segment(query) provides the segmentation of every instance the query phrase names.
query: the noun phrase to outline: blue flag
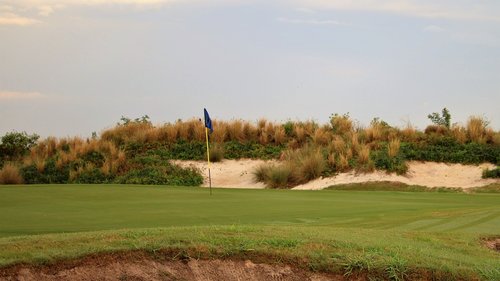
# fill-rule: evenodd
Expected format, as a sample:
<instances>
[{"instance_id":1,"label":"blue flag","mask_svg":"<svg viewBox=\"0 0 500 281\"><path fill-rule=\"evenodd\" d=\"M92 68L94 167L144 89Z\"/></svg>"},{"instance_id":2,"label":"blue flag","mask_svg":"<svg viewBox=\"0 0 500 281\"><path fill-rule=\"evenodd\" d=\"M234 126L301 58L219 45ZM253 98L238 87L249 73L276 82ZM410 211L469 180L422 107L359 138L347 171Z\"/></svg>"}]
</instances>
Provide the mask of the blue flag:
<instances>
[{"instance_id":1,"label":"blue flag","mask_svg":"<svg viewBox=\"0 0 500 281\"><path fill-rule=\"evenodd\" d=\"M212 122L210 118L209 114L205 108L204 109L204 115L205 127L209 129L211 134L213 131Z\"/></svg>"}]
</instances>

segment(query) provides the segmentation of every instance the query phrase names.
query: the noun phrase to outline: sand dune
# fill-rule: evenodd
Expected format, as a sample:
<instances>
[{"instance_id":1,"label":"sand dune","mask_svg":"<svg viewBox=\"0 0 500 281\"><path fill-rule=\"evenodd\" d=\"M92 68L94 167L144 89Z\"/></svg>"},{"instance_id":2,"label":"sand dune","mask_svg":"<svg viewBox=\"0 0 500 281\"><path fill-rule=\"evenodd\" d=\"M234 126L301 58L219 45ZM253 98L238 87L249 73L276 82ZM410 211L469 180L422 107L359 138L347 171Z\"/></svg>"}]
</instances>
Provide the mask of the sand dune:
<instances>
[{"instance_id":1,"label":"sand dune","mask_svg":"<svg viewBox=\"0 0 500 281\"><path fill-rule=\"evenodd\" d=\"M431 187L469 188L483 186L500 181L495 179L481 179L482 171L487 168L495 168L495 165L487 163L479 165L469 165L411 161L408 163L409 167L407 175L401 176L394 174L388 174L383 171L376 171L372 173L360 174L353 172L341 173L331 177L317 179L308 183L294 187L293 189L310 190L316 190L339 184L357 183L375 181L382 181L401 182L410 185L417 185ZM264 183L255 183L253 179L252 171L259 165L267 162L263 160L255 160L244 159L240 160L225 160L221 162L211 164L212 187L237 188L265 188ZM208 178L207 163L202 161L175 161L173 162L185 167L191 166L199 169L205 177L204 186L208 186ZM277 161L266 161L275 163Z\"/></svg>"}]
</instances>

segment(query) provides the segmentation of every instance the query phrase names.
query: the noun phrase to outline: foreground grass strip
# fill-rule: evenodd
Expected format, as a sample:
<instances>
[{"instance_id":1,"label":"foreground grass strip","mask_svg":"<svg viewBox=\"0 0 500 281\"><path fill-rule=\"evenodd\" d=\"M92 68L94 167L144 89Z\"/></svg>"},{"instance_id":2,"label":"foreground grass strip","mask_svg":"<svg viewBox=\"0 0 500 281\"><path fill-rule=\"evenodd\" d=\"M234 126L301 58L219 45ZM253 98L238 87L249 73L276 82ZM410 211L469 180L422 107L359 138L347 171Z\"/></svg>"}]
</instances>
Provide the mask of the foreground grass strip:
<instances>
[{"instance_id":1,"label":"foreground grass strip","mask_svg":"<svg viewBox=\"0 0 500 281\"><path fill-rule=\"evenodd\" d=\"M184 227L88 232L84 233L32 235L0 238L0 268L20 263L35 264L50 264L58 261L83 257L90 254L135 250L142 250L161 257L164 252L170 258L241 258L274 263L288 263L310 270L338 273L349 275L357 274L397 280L414 279L420 276L441 280L466 279L500 280L500 254L481 246L480 237L474 234L409 232L311 226L206 226L204 227Z\"/></svg>"}]
</instances>

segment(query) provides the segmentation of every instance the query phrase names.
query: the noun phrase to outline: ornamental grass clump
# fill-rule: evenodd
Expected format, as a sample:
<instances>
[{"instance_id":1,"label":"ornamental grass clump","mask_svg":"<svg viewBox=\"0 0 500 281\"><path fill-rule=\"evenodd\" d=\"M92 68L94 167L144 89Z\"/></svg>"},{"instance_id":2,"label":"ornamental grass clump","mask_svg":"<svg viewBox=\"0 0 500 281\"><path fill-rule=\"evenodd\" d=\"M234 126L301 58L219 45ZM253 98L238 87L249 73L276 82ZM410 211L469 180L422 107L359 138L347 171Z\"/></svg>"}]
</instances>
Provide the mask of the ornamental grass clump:
<instances>
[{"instance_id":1,"label":"ornamental grass clump","mask_svg":"<svg viewBox=\"0 0 500 281\"><path fill-rule=\"evenodd\" d=\"M466 126L467 133L470 141L480 143L484 143L485 141L485 137L486 128L488 124L489 123L482 118L477 116L473 116L469 118L469 119Z\"/></svg>"},{"instance_id":2,"label":"ornamental grass clump","mask_svg":"<svg viewBox=\"0 0 500 281\"><path fill-rule=\"evenodd\" d=\"M8 163L4 165L2 169L0 169L0 184L21 184L23 183L23 179L18 169L15 165Z\"/></svg>"}]
</instances>

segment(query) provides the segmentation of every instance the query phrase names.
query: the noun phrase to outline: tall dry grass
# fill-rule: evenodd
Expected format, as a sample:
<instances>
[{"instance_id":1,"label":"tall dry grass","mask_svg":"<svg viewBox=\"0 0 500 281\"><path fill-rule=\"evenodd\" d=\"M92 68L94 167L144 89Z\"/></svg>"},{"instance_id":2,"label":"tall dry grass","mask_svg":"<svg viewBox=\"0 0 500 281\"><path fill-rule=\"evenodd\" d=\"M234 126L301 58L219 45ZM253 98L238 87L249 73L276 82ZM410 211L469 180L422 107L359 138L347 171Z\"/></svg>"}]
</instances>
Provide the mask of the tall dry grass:
<instances>
[{"instance_id":1,"label":"tall dry grass","mask_svg":"<svg viewBox=\"0 0 500 281\"><path fill-rule=\"evenodd\" d=\"M336 164L336 170L342 172L346 171L350 169L349 160L350 158L348 154L344 153L340 153L338 156Z\"/></svg>"},{"instance_id":2,"label":"tall dry grass","mask_svg":"<svg viewBox=\"0 0 500 281\"><path fill-rule=\"evenodd\" d=\"M295 125L293 129L294 135L294 137L298 144L304 144L306 141L307 135L306 131L304 127L300 125Z\"/></svg>"},{"instance_id":3,"label":"tall dry grass","mask_svg":"<svg viewBox=\"0 0 500 281\"><path fill-rule=\"evenodd\" d=\"M450 132L452 137L458 141L456 142L462 143L462 144L466 143L468 138L467 136L467 132L465 128L459 125L455 124L451 127Z\"/></svg>"},{"instance_id":4,"label":"tall dry grass","mask_svg":"<svg viewBox=\"0 0 500 281\"><path fill-rule=\"evenodd\" d=\"M343 115L339 115L335 114L337 115L332 116L330 120L330 123L332 127L335 134L341 135L345 135L350 132L353 131L353 122L347 114Z\"/></svg>"},{"instance_id":5,"label":"tall dry grass","mask_svg":"<svg viewBox=\"0 0 500 281\"><path fill-rule=\"evenodd\" d=\"M391 139L388 144L388 156L391 158L393 158L397 156L399 152L401 143L399 139L395 138L393 139Z\"/></svg>"},{"instance_id":6,"label":"tall dry grass","mask_svg":"<svg viewBox=\"0 0 500 281\"><path fill-rule=\"evenodd\" d=\"M274 133L274 143L278 145L284 144L286 141L286 133L284 128L282 127L284 126L275 126Z\"/></svg>"},{"instance_id":7,"label":"tall dry grass","mask_svg":"<svg viewBox=\"0 0 500 281\"><path fill-rule=\"evenodd\" d=\"M329 143L330 143L332 136L329 131L324 128L318 128L315 132L312 138L313 141L316 145L325 146Z\"/></svg>"},{"instance_id":8,"label":"tall dry grass","mask_svg":"<svg viewBox=\"0 0 500 281\"><path fill-rule=\"evenodd\" d=\"M363 165L365 165L369 163L370 159L370 149L368 145L364 144L362 144L361 146L360 144L358 151L358 155L357 160L358 158L358 164Z\"/></svg>"},{"instance_id":9,"label":"tall dry grass","mask_svg":"<svg viewBox=\"0 0 500 281\"><path fill-rule=\"evenodd\" d=\"M369 142L374 142L379 141L383 139L383 126L378 122L372 122L372 123L369 127L364 130L364 132L366 136L366 141Z\"/></svg>"},{"instance_id":10,"label":"tall dry grass","mask_svg":"<svg viewBox=\"0 0 500 281\"><path fill-rule=\"evenodd\" d=\"M417 140L417 131L414 126L410 123L408 122L404 128L400 131L400 134L403 140L409 142L413 142Z\"/></svg>"},{"instance_id":11,"label":"tall dry grass","mask_svg":"<svg viewBox=\"0 0 500 281\"><path fill-rule=\"evenodd\" d=\"M22 177L19 171L18 167L10 163L8 163L4 165L2 169L0 169L0 184L21 184L24 182Z\"/></svg>"},{"instance_id":12,"label":"tall dry grass","mask_svg":"<svg viewBox=\"0 0 500 281\"><path fill-rule=\"evenodd\" d=\"M467 122L466 129L469 140L475 142L480 143L484 143L486 142L485 135L488 123L488 122L481 117L477 116L471 116L468 120Z\"/></svg>"}]
</instances>

